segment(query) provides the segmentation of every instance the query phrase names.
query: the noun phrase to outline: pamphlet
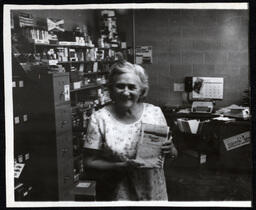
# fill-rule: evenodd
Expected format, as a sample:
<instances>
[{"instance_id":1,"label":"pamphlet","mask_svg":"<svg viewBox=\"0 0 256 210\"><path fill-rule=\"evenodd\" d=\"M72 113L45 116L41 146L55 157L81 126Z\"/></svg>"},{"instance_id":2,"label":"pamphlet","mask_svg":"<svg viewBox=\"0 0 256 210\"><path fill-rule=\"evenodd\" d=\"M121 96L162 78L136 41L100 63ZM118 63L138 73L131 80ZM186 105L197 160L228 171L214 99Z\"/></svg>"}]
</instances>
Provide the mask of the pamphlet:
<instances>
[{"instance_id":1,"label":"pamphlet","mask_svg":"<svg viewBox=\"0 0 256 210\"><path fill-rule=\"evenodd\" d=\"M142 129L140 142L139 142L137 150L136 160L143 162L145 168L158 168L163 166L159 164L159 161L164 160L161 158L163 158L161 154L161 147L164 142L168 140L169 127L167 126L151 125L153 124L142 123Z\"/></svg>"}]
</instances>

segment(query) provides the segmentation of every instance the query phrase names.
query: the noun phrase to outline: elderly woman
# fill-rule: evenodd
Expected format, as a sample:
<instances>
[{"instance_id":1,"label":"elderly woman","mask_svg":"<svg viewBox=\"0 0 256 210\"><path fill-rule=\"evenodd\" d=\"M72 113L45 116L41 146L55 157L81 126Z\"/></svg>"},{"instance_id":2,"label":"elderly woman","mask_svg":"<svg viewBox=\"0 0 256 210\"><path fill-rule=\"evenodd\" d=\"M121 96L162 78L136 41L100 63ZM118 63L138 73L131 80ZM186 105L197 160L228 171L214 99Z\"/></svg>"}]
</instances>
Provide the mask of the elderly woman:
<instances>
[{"instance_id":1,"label":"elderly woman","mask_svg":"<svg viewBox=\"0 0 256 210\"><path fill-rule=\"evenodd\" d=\"M141 66L132 64L124 60L121 60L113 65L109 77L109 89L111 98L113 103L93 113L91 116L84 145L85 151L85 164L88 170L94 169L94 177L97 181L96 196L98 200L168 200L164 172L162 167L156 168L143 168L143 163L135 160L137 144L140 138L141 124L146 123L158 125L168 125L160 108L141 101L146 97L148 90L148 78L144 70ZM173 157L178 155L170 136L169 140L162 145L162 155L168 154Z\"/></svg>"}]
</instances>

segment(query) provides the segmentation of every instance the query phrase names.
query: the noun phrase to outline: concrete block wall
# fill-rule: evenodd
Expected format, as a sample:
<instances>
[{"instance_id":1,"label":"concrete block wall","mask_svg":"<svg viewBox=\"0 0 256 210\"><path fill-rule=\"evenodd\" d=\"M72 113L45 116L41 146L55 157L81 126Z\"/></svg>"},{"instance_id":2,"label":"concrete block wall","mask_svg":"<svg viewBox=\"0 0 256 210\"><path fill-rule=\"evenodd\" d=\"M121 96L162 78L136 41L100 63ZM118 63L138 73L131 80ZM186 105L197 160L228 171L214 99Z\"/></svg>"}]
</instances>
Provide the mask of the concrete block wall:
<instances>
[{"instance_id":1,"label":"concrete block wall","mask_svg":"<svg viewBox=\"0 0 256 210\"><path fill-rule=\"evenodd\" d=\"M182 92L173 92L173 85L184 81L184 76L201 76L224 77L224 99L217 102L216 106L226 106L234 103L238 104L242 101L243 91L249 86L248 33L248 10L146 10L135 10L135 42L136 46L153 46L153 64L143 65L148 72L150 79L150 90L147 100L148 102L160 105L168 104L173 105L182 105Z\"/></svg>"}]
</instances>

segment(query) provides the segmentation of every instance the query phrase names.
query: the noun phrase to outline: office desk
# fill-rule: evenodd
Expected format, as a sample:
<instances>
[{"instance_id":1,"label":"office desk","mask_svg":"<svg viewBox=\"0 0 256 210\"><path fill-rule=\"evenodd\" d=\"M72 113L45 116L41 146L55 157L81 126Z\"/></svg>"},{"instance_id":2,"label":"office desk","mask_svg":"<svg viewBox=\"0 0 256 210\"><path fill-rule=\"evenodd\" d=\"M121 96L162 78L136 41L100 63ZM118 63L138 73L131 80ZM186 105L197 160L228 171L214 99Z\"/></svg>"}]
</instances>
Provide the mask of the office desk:
<instances>
[{"instance_id":1,"label":"office desk","mask_svg":"<svg viewBox=\"0 0 256 210\"><path fill-rule=\"evenodd\" d=\"M197 154L197 156L193 155L195 160L195 157L200 165L200 159L202 154L206 155L206 165L212 168L218 169L233 170L246 170L250 171L252 168L252 149L250 137L248 138L244 137L250 135L250 121L240 120L236 120L231 122L227 122L214 120L212 118L216 117L216 115L209 114L185 113L176 113L164 113L168 123L173 133L173 140L181 156L189 154L189 150L191 155L193 152ZM197 134L193 134L185 133L181 132L175 122L178 118L182 118L199 119L203 121L208 119L210 121L203 124L202 128ZM230 141L231 148L228 148L224 144ZM239 139L241 140L239 143Z\"/></svg>"}]
</instances>

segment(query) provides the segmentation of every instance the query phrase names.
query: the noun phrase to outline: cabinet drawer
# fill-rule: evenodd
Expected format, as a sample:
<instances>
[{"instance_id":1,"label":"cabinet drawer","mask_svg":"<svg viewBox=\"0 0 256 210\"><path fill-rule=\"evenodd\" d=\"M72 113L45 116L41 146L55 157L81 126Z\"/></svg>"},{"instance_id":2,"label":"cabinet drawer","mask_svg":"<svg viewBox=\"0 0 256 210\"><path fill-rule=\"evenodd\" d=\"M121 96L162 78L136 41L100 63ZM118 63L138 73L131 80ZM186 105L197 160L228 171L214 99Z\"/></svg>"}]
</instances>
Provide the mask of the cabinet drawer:
<instances>
[{"instance_id":1,"label":"cabinet drawer","mask_svg":"<svg viewBox=\"0 0 256 210\"><path fill-rule=\"evenodd\" d=\"M74 167L73 162L73 153L72 136L71 132L68 132L61 135L57 136L57 158L58 170L59 190L60 194L65 192L66 191L71 189L73 185L74 181L73 182L74 177L73 172Z\"/></svg>"},{"instance_id":2,"label":"cabinet drawer","mask_svg":"<svg viewBox=\"0 0 256 210\"><path fill-rule=\"evenodd\" d=\"M59 200L64 201L74 201L75 199L75 197L73 193L72 195L72 190L70 189L66 190L65 190L61 192L59 196Z\"/></svg>"},{"instance_id":3,"label":"cabinet drawer","mask_svg":"<svg viewBox=\"0 0 256 210\"><path fill-rule=\"evenodd\" d=\"M73 130L72 129L72 118L71 107L68 105L64 105L62 106L56 107L55 111L56 129L56 133L57 135L64 132Z\"/></svg>"},{"instance_id":4,"label":"cabinet drawer","mask_svg":"<svg viewBox=\"0 0 256 210\"><path fill-rule=\"evenodd\" d=\"M65 166L63 163L62 165L58 167L59 171L59 177L58 175L59 185L59 191L60 199L63 200L63 196L69 191L71 191L74 185L74 180L73 167L73 163L72 158L70 161L65 163Z\"/></svg>"},{"instance_id":5,"label":"cabinet drawer","mask_svg":"<svg viewBox=\"0 0 256 210\"><path fill-rule=\"evenodd\" d=\"M71 132L68 132L57 136L57 151L58 163L61 164L65 164L66 161L70 161L70 159L73 159L73 149L72 136Z\"/></svg>"},{"instance_id":6,"label":"cabinet drawer","mask_svg":"<svg viewBox=\"0 0 256 210\"><path fill-rule=\"evenodd\" d=\"M54 98L54 102L55 106L58 105L68 103L70 103L70 87L69 76L67 75L55 75L53 78L53 82Z\"/></svg>"}]
</instances>

